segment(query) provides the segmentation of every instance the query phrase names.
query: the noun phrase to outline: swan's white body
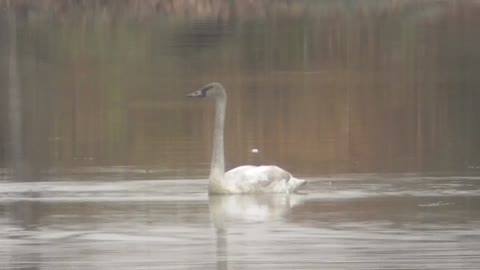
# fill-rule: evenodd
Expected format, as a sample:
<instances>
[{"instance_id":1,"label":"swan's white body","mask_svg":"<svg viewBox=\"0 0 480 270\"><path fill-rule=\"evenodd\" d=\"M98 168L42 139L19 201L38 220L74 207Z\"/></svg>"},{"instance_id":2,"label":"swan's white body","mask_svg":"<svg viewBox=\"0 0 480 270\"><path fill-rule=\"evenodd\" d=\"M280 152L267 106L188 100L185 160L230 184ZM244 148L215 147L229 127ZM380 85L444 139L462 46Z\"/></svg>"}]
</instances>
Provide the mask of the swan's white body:
<instances>
[{"instance_id":1,"label":"swan's white body","mask_svg":"<svg viewBox=\"0 0 480 270\"><path fill-rule=\"evenodd\" d=\"M287 171L276 166L241 166L225 172L224 159L224 146L223 139L225 114L227 98L225 90L221 84L217 83L211 83L188 95L191 97L206 97L211 96L215 98L216 109L215 112L215 124L212 157L209 181L209 193L216 194L264 193L288 193L293 192L306 183L305 180L295 178Z\"/></svg>"},{"instance_id":2,"label":"swan's white body","mask_svg":"<svg viewBox=\"0 0 480 270\"><path fill-rule=\"evenodd\" d=\"M270 192L277 193L287 193L292 192L305 183L305 180L295 178L287 171L276 166L255 166L245 165L233 169L225 173L222 183L223 191L216 192L215 190L212 190L213 193L266 193Z\"/></svg>"}]
</instances>

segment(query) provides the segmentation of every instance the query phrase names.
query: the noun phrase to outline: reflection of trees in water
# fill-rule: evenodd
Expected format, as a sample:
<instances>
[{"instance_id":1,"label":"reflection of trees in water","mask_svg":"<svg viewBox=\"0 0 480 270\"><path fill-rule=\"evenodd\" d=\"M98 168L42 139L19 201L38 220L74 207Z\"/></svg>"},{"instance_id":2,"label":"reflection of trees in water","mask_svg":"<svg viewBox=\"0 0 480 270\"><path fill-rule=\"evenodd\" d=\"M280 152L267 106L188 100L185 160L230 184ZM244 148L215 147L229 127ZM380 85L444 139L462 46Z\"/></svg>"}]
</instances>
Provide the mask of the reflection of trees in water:
<instances>
[{"instance_id":1,"label":"reflection of trees in water","mask_svg":"<svg viewBox=\"0 0 480 270\"><path fill-rule=\"evenodd\" d=\"M366 1L352 1L348 0L338 1L314 1L302 0L298 1L280 0L247 1L243 0L198 0L194 1L186 0L154 0L146 1L138 0L134 1L128 0L88 1L64 0L10 1L0 1L0 8L14 8L26 14L28 13L36 15L43 16L45 11L51 12L59 16L82 12L89 17L95 13L102 14L103 19L113 16L132 16L136 18L145 19L158 15L171 16L177 18L200 20L205 19L213 19L227 21L242 19L273 17L279 17L303 19L312 15L335 16L345 12L352 15L375 13L384 16L395 16L399 14L408 21L430 20L456 9L466 6L474 8L478 7L478 3L471 1L406 1L388 0Z\"/></svg>"},{"instance_id":2,"label":"reflection of trees in water","mask_svg":"<svg viewBox=\"0 0 480 270\"><path fill-rule=\"evenodd\" d=\"M9 131L8 135L3 133L2 145L6 146L7 158L5 163L9 165L14 173L15 179L28 181L37 180L38 174L40 169L48 164L48 159L45 159L46 145L43 140L49 124L46 120L49 102L44 102L43 95L38 93L36 88L30 89L31 85L23 80L23 76L31 71L23 65L27 59L23 55L22 47L23 21L15 12L8 12L5 20L7 32L6 40L9 44L5 44L8 51L8 78L5 78L7 83L6 88L8 88L8 99L4 99L9 111L5 111L8 116L5 120L4 129ZM38 106L40 102L42 105Z\"/></svg>"},{"instance_id":3,"label":"reflection of trees in water","mask_svg":"<svg viewBox=\"0 0 480 270\"><path fill-rule=\"evenodd\" d=\"M22 114L21 93L17 55L17 34L16 17L15 13L9 13L8 17L9 63L9 74L8 79L9 85L8 90L8 103L9 107L8 114L9 129L10 133L8 137L10 147L10 162L14 164L12 167L17 177L23 180L25 180L22 174L24 170L22 165L24 160L22 137Z\"/></svg>"},{"instance_id":4,"label":"reflection of trees in water","mask_svg":"<svg viewBox=\"0 0 480 270\"><path fill-rule=\"evenodd\" d=\"M15 5L21 28L18 37L19 68L23 91L23 102L25 152L39 170L51 166L157 164L170 168L202 167L199 161L207 159L210 127L208 112L181 102L179 96L202 82L220 79L229 89L231 108L227 138L227 154L232 163L259 162L275 162L301 174L314 174L330 172L401 171L460 169L474 165L480 159L476 139L480 132L474 121L479 109L473 105L478 101L476 73L480 57L477 51L480 41L476 32L480 10L473 1L269 1L52 1L1 1L1 5ZM247 151L254 147L262 151L254 157Z\"/></svg>"}]
</instances>

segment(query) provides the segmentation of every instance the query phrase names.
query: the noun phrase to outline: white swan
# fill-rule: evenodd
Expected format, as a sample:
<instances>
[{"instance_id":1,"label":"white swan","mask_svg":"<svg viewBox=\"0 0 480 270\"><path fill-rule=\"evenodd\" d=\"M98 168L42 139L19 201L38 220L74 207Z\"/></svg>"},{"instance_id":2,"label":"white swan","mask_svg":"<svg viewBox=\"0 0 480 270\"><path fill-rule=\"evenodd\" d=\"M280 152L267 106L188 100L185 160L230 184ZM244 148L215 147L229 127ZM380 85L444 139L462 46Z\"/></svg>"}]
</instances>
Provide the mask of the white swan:
<instances>
[{"instance_id":1,"label":"white swan","mask_svg":"<svg viewBox=\"0 0 480 270\"><path fill-rule=\"evenodd\" d=\"M224 156L224 125L227 96L224 88L220 83L214 82L206 85L198 90L187 95L190 97L211 97L215 98L216 109L215 112L215 123L213 147L209 181L209 194L227 194L250 193L288 193L293 192L306 183L306 180L294 178L289 172L276 166L240 166L225 173Z\"/></svg>"}]
</instances>

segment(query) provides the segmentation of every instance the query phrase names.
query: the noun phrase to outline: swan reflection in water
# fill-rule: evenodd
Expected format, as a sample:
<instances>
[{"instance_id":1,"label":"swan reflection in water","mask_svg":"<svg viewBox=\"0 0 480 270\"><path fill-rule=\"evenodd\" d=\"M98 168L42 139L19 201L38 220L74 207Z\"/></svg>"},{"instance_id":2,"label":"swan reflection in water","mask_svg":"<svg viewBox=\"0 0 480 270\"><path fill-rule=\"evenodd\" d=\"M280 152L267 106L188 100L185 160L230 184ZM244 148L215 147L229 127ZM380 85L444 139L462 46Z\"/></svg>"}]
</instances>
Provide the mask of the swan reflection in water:
<instances>
[{"instance_id":1,"label":"swan reflection in water","mask_svg":"<svg viewBox=\"0 0 480 270\"><path fill-rule=\"evenodd\" d=\"M216 231L216 245L217 269L222 270L228 269L228 258L234 254L229 254L229 245L228 247L229 238L238 237L240 232L241 241L248 241L249 235L245 235L252 233L255 238L250 238L253 240L258 236L263 235L267 227L260 225L282 220L289 212L303 204L307 196L300 194L292 194L288 195L282 194L251 194L249 195L223 195L209 196L209 209L211 221L215 227ZM235 234L229 234L229 230L235 231ZM235 251L232 247L230 250Z\"/></svg>"}]
</instances>

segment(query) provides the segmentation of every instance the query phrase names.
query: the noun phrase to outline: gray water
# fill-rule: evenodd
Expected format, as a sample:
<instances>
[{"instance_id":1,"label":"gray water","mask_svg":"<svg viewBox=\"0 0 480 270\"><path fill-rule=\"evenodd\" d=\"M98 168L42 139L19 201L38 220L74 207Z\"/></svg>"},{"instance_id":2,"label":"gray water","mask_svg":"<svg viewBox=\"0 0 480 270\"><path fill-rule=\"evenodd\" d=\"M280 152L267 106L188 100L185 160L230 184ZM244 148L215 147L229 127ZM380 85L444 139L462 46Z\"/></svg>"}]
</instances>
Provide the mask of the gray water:
<instances>
[{"instance_id":1,"label":"gray water","mask_svg":"<svg viewBox=\"0 0 480 270\"><path fill-rule=\"evenodd\" d=\"M478 269L480 262L480 177L420 177L412 175L352 175L320 178L312 178L302 193L290 195L224 196L206 196L206 180L75 181L27 183L0 183L0 269L118 269L368 269Z\"/></svg>"}]
</instances>

